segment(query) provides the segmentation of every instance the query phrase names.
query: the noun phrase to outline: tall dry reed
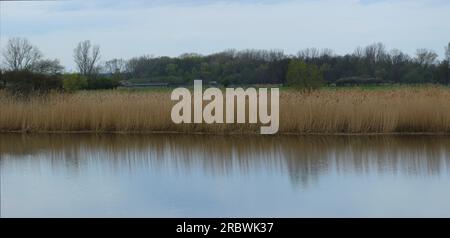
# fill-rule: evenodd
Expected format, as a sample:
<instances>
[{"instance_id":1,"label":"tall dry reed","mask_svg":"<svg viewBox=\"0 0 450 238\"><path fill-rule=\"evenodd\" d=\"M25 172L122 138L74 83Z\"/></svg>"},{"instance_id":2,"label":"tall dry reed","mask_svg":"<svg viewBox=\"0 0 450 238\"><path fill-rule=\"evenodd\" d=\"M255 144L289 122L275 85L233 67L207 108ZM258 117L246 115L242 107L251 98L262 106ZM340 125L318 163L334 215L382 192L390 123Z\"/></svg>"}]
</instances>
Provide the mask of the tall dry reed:
<instances>
[{"instance_id":1,"label":"tall dry reed","mask_svg":"<svg viewBox=\"0 0 450 238\"><path fill-rule=\"evenodd\" d=\"M54 94L26 99L19 99L9 96L4 92L0 92L0 131L39 132L176 132L193 133L197 132L218 133L254 133L259 131L259 125L251 124L191 124L177 125L172 122L170 116L171 107L175 103L170 100L170 92L89 91L70 94ZM282 91L280 98L280 133L402 133L417 132L450 133L450 90L445 88L427 87L425 88L402 88L390 90L366 91L355 89L339 90L335 91L325 90L309 93L304 93L293 91Z\"/></svg>"}]
</instances>

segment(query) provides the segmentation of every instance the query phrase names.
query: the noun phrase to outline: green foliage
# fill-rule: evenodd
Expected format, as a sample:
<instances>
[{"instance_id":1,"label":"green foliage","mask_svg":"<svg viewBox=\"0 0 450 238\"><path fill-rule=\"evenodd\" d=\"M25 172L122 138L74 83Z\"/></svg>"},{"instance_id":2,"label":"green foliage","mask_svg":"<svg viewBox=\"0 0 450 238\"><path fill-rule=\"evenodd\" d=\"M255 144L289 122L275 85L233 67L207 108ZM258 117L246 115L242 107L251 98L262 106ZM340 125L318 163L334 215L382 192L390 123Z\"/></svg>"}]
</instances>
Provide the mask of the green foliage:
<instances>
[{"instance_id":1,"label":"green foliage","mask_svg":"<svg viewBox=\"0 0 450 238\"><path fill-rule=\"evenodd\" d=\"M6 79L3 75L3 70L0 69L0 89L2 89L6 87Z\"/></svg>"},{"instance_id":2,"label":"green foliage","mask_svg":"<svg viewBox=\"0 0 450 238\"><path fill-rule=\"evenodd\" d=\"M64 77L64 90L71 92L78 90L85 89L89 90L108 89L112 89L116 88L120 85L120 81L122 78L121 74L114 74L110 77L103 77L99 76L91 78L87 78L79 74L65 74Z\"/></svg>"},{"instance_id":3,"label":"green foliage","mask_svg":"<svg viewBox=\"0 0 450 238\"><path fill-rule=\"evenodd\" d=\"M166 67L166 71L169 76L172 76L177 75L177 65L172 63L168 64Z\"/></svg>"},{"instance_id":4,"label":"green foliage","mask_svg":"<svg viewBox=\"0 0 450 238\"><path fill-rule=\"evenodd\" d=\"M439 66L438 75L439 76L437 76L440 83L443 84L449 85L450 83L450 63L448 60L443 60ZM450 54L450 49L449 51L449 56ZM449 44L450 46L450 43Z\"/></svg>"},{"instance_id":5,"label":"green foliage","mask_svg":"<svg viewBox=\"0 0 450 238\"><path fill-rule=\"evenodd\" d=\"M403 75L402 76L400 80L403 83L411 84L428 83L434 83L438 80L436 79L435 79L433 74L433 70L429 68L415 67L410 67L410 69Z\"/></svg>"},{"instance_id":6,"label":"green foliage","mask_svg":"<svg viewBox=\"0 0 450 238\"><path fill-rule=\"evenodd\" d=\"M63 81L59 74L62 69L57 60L42 60L30 66L32 73L24 78L25 73L12 74L4 71L0 81L0 87L19 92L40 91L61 87L68 91L73 91L81 89L109 89L117 87L121 82L126 81L130 83L168 83L172 85L191 84L194 79L201 79L207 82L216 81L220 86L262 84L282 84L309 90L317 88L324 84L331 85L337 85L345 79L354 78L377 79L376 84L410 84L433 83L450 84L449 71L450 45L446 48L444 60L438 62L435 57L436 53L425 49L419 50L417 56L410 56L398 50L386 51L382 43L376 43L363 48L357 48L354 53L343 55L334 55L331 50L308 49L299 52L297 56L285 55L282 51L252 50L245 50L241 51L231 50L204 56L197 54L184 54L178 57L157 57L143 56L133 58L127 61L116 59L106 63L107 73L101 74L99 68L95 67L86 71L87 79L75 75L65 76ZM347 85L364 85L370 81L356 81ZM36 83L30 79L39 78Z\"/></svg>"},{"instance_id":7,"label":"green foliage","mask_svg":"<svg viewBox=\"0 0 450 238\"><path fill-rule=\"evenodd\" d=\"M67 92L72 92L83 89L86 89L88 85L86 77L79 74L65 74L63 77L63 86L64 90L69 91Z\"/></svg>"},{"instance_id":8,"label":"green foliage","mask_svg":"<svg viewBox=\"0 0 450 238\"><path fill-rule=\"evenodd\" d=\"M117 88L120 84L120 83L117 78L111 77L113 78L103 77L95 77L97 78L88 79L87 84L88 82L87 89L93 90L102 89L112 89Z\"/></svg>"},{"instance_id":9,"label":"green foliage","mask_svg":"<svg viewBox=\"0 0 450 238\"><path fill-rule=\"evenodd\" d=\"M412 83L412 84L420 82L422 79L420 73L417 69L412 69L414 70L409 71L404 75L402 76L401 81L401 82L406 83Z\"/></svg>"},{"instance_id":10,"label":"green foliage","mask_svg":"<svg viewBox=\"0 0 450 238\"><path fill-rule=\"evenodd\" d=\"M3 72L1 77L5 84L6 89L14 94L27 96L32 93L46 93L52 90L61 90L63 85L62 77L58 74L52 75L37 73L30 72L30 71L23 70L21 71L11 71Z\"/></svg>"},{"instance_id":11,"label":"green foliage","mask_svg":"<svg viewBox=\"0 0 450 238\"><path fill-rule=\"evenodd\" d=\"M112 82L113 80L118 86L120 83L124 78L123 74L121 73L116 73L118 72L114 73L113 73L111 78Z\"/></svg>"},{"instance_id":12,"label":"green foliage","mask_svg":"<svg viewBox=\"0 0 450 238\"><path fill-rule=\"evenodd\" d=\"M285 79L285 74L289 61L281 57L282 53L278 51L249 50L245 51L228 51L206 56L191 54L186 54L176 58L164 57L159 57L155 58L144 56L131 59L126 66L128 70L124 77L131 82L137 81L156 82L181 83L190 83L195 79L202 79L206 81L217 81L220 85L229 84L252 84L275 83L281 84Z\"/></svg>"},{"instance_id":13,"label":"green foliage","mask_svg":"<svg viewBox=\"0 0 450 238\"><path fill-rule=\"evenodd\" d=\"M289 64L287 75L287 81L288 85L294 87L305 90L312 90L317 89L324 84L323 80L323 76L321 70L315 65L311 65L299 60L292 60Z\"/></svg>"},{"instance_id":14,"label":"green foliage","mask_svg":"<svg viewBox=\"0 0 450 238\"><path fill-rule=\"evenodd\" d=\"M434 52L427 50L422 50L423 54L412 57L398 50L387 51L380 42L363 48L358 48L355 53L342 56L334 55L331 50L323 51L316 49L300 52L297 57L285 55L279 51L251 50L238 51L232 50L205 56L193 54L186 54L179 57L150 57L144 56L131 59L127 65L127 70L123 78L130 81L152 82L182 83L189 84L195 79L201 79L205 81L216 81L220 85L278 84L293 85L287 81L288 68L291 62L301 59L306 65L315 65L307 68L305 72L309 77L322 79L295 83L300 86L313 89L324 83L329 85L334 84L340 79L352 77L367 78L375 78L385 83L409 84L414 83L446 83L444 68L439 69L440 65L433 63Z\"/></svg>"}]
</instances>

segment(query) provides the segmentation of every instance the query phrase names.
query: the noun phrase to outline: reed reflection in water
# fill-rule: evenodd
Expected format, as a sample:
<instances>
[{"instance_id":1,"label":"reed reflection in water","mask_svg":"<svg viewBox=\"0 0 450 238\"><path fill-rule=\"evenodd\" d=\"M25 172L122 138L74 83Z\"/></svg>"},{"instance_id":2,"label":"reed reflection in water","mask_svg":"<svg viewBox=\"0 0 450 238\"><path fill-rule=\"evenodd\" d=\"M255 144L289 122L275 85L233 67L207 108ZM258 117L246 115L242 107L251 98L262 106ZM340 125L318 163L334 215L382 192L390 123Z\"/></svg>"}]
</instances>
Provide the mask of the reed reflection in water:
<instances>
[{"instance_id":1,"label":"reed reflection in water","mask_svg":"<svg viewBox=\"0 0 450 238\"><path fill-rule=\"evenodd\" d=\"M276 216L311 217L436 216L450 216L450 175L450 137L444 136L224 136L198 135L136 135L38 134L34 135L2 134L0 138L2 216L53 216L76 217L80 216L147 217L180 217Z\"/></svg>"}]
</instances>

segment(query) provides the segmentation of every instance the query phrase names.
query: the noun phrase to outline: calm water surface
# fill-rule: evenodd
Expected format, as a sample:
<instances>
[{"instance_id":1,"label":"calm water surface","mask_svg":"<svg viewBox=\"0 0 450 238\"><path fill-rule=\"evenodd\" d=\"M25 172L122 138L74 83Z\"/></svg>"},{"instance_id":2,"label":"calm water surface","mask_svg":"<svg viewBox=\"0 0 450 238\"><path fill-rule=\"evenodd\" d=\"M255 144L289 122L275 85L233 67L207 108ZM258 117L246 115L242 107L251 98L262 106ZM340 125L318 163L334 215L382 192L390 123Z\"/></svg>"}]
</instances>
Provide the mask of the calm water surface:
<instances>
[{"instance_id":1,"label":"calm water surface","mask_svg":"<svg viewBox=\"0 0 450 238\"><path fill-rule=\"evenodd\" d=\"M445 136L231 136L147 135L34 135L0 134L1 217L260 217L442 217L450 217L450 137Z\"/></svg>"}]
</instances>

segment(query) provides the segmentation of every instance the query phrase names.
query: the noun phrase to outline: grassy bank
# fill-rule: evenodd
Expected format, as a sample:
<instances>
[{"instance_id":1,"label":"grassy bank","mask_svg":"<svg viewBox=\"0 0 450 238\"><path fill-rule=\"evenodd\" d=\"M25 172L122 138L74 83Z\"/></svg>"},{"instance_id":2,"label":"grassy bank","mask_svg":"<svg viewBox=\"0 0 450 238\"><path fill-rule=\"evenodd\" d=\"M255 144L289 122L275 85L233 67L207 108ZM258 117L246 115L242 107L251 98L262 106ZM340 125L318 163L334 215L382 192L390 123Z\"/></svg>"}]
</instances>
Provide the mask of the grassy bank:
<instances>
[{"instance_id":1,"label":"grassy bank","mask_svg":"<svg viewBox=\"0 0 450 238\"><path fill-rule=\"evenodd\" d=\"M325 133L329 134L340 133L450 133L450 92L448 88L427 87L401 88L389 90L363 90L359 89L323 90L311 93L303 93L291 90L282 90L280 98L280 124L279 133ZM258 133L260 125L252 124L193 124L177 125L171 122L170 112L174 102L170 101L170 91L99 91L79 92L72 94L51 94L45 97L33 97L28 100L17 99L9 96L4 92L0 92L0 131L37 132L171 132L196 133L215 133L219 134L236 133Z\"/></svg>"}]
</instances>

